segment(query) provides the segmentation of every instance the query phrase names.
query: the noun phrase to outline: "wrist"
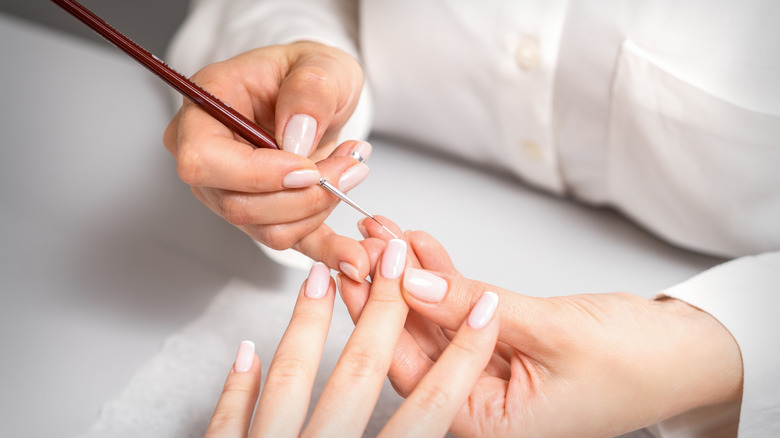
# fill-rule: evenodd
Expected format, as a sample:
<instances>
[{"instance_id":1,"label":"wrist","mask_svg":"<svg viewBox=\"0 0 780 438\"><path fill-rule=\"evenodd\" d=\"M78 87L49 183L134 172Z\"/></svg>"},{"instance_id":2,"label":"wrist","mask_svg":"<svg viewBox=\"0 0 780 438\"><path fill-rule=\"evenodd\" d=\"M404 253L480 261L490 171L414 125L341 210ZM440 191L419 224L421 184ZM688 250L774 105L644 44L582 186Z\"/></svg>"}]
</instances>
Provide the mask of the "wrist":
<instances>
[{"instance_id":1,"label":"wrist","mask_svg":"<svg viewBox=\"0 0 780 438\"><path fill-rule=\"evenodd\" d=\"M678 353L683 362L679 364L681 368L675 371L684 386L687 397L680 399L686 406L681 406L680 412L701 406L739 399L742 394L743 374L742 359L738 344L726 327L710 314L681 300L669 297L662 297L655 300L667 312L671 314L680 324L675 334L680 337L679 342L676 338L669 341L678 343Z\"/></svg>"}]
</instances>

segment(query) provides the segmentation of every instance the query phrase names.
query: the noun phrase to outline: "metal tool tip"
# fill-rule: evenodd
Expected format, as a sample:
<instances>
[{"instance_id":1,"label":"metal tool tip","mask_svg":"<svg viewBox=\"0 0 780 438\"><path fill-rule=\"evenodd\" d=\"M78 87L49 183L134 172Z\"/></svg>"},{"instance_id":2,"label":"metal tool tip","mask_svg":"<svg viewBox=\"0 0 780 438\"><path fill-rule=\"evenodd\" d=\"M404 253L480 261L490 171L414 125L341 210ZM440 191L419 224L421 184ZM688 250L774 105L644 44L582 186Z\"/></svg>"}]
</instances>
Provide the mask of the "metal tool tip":
<instances>
[{"instance_id":1,"label":"metal tool tip","mask_svg":"<svg viewBox=\"0 0 780 438\"><path fill-rule=\"evenodd\" d=\"M378 224L386 231L392 236L396 239L399 239L399 237L388 228L375 218L376 217L371 216L371 219L375 221Z\"/></svg>"}]
</instances>

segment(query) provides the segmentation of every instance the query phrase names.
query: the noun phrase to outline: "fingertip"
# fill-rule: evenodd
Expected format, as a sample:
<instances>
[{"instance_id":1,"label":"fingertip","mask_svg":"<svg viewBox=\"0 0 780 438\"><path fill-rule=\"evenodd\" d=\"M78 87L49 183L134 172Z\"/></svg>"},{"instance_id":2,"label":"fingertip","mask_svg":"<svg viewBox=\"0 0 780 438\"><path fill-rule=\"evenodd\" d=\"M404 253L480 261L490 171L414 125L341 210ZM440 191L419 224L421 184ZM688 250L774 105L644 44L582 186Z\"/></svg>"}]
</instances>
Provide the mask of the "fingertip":
<instances>
[{"instance_id":1,"label":"fingertip","mask_svg":"<svg viewBox=\"0 0 780 438\"><path fill-rule=\"evenodd\" d=\"M492 319L496 312L499 300L499 298L497 294L491 291L486 291L472 308L467 321L468 326L478 330L484 328Z\"/></svg>"},{"instance_id":2,"label":"fingertip","mask_svg":"<svg viewBox=\"0 0 780 438\"><path fill-rule=\"evenodd\" d=\"M234 371L237 373L245 373L251 370L256 357L255 350L255 344L251 341L245 340L240 343L234 365Z\"/></svg>"}]
</instances>

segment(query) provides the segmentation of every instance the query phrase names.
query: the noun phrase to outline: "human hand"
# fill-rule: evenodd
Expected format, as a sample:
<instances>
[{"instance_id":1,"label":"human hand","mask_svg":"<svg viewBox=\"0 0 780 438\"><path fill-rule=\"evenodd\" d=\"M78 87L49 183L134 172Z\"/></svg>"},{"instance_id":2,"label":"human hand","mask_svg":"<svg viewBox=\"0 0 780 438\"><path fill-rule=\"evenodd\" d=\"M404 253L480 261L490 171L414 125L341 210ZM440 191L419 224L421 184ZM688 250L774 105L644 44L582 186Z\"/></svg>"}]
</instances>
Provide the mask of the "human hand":
<instances>
[{"instance_id":1,"label":"human hand","mask_svg":"<svg viewBox=\"0 0 780 438\"><path fill-rule=\"evenodd\" d=\"M425 232L407 232L405 236L420 269L409 266L403 275L403 295L411 310L388 376L402 397L412 391L449 343L452 331L463 321L469 308L485 290L496 291L502 304L499 310L500 328L498 342L485 372L473 389L470 401L455 418L451 431L457 436L613 436L640 428L700 406L739 398L741 394L742 364L738 346L727 330L710 315L677 300L648 300L628 293L578 295L550 298L533 298L465 278L456 271L444 248ZM361 319L360 310L366 286L342 278L342 294L353 317ZM362 221L362 231L367 238L364 244L374 260L387 234L370 221ZM380 220L397 234L401 231L385 219Z\"/></svg>"},{"instance_id":2,"label":"human hand","mask_svg":"<svg viewBox=\"0 0 780 438\"><path fill-rule=\"evenodd\" d=\"M336 198L318 186L320 176L324 177L346 192L358 185L368 174L368 167L351 156L355 153L367 160L372 150L368 143L351 141L336 147L338 134L357 104L363 81L362 69L355 59L340 50L315 43L304 42L287 45L261 48L206 67L193 76L194 81L272 134L283 150L256 149L187 99L165 131L164 145L176 159L179 177L192 187L193 194L211 210L258 241L274 249L294 248L314 259L319 260L359 281L368 274L368 261L360 245L352 239L338 235L322 223L339 202Z\"/></svg>"},{"instance_id":3,"label":"human hand","mask_svg":"<svg viewBox=\"0 0 780 438\"><path fill-rule=\"evenodd\" d=\"M401 239L389 242L380 257L363 313L347 343L305 429L301 432L307 413L311 391L332 315L335 288L328 269L321 263L315 264L302 288L289 325L271 362L263 389L260 395L261 366L251 343L242 343L207 431L206 437L286 436L311 435L336 436L359 436L366 426L379 394L409 309L401 297L401 275L406 262L407 246ZM499 322L494 316L497 303L495 294L486 293L473 308L467 321L457 329L449 348L443 349L436 365L431 367L383 429L381 436L440 436L445 434L453 418L469 396L471 389L488 361L497 337ZM252 419L259 393L257 411Z\"/></svg>"}]
</instances>

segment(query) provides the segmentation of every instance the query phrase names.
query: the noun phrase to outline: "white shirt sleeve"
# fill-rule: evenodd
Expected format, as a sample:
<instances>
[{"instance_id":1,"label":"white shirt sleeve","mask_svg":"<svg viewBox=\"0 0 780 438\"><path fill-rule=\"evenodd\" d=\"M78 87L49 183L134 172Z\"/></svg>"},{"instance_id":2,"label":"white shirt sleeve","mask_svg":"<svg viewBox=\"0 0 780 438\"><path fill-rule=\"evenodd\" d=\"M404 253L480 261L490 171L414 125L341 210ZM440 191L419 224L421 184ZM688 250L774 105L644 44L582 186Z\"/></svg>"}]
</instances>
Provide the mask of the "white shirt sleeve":
<instances>
[{"instance_id":1,"label":"white shirt sleeve","mask_svg":"<svg viewBox=\"0 0 780 438\"><path fill-rule=\"evenodd\" d=\"M742 405L740 410L739 437L757 437L780 436L780 349L780 333L777 313L780 308L780 251L736 259L708 270L684 282L665 290L661 294L682 300L712 315L728 329L737 342L741 352L744 372Z\"/></svg>"}]
</instances>

